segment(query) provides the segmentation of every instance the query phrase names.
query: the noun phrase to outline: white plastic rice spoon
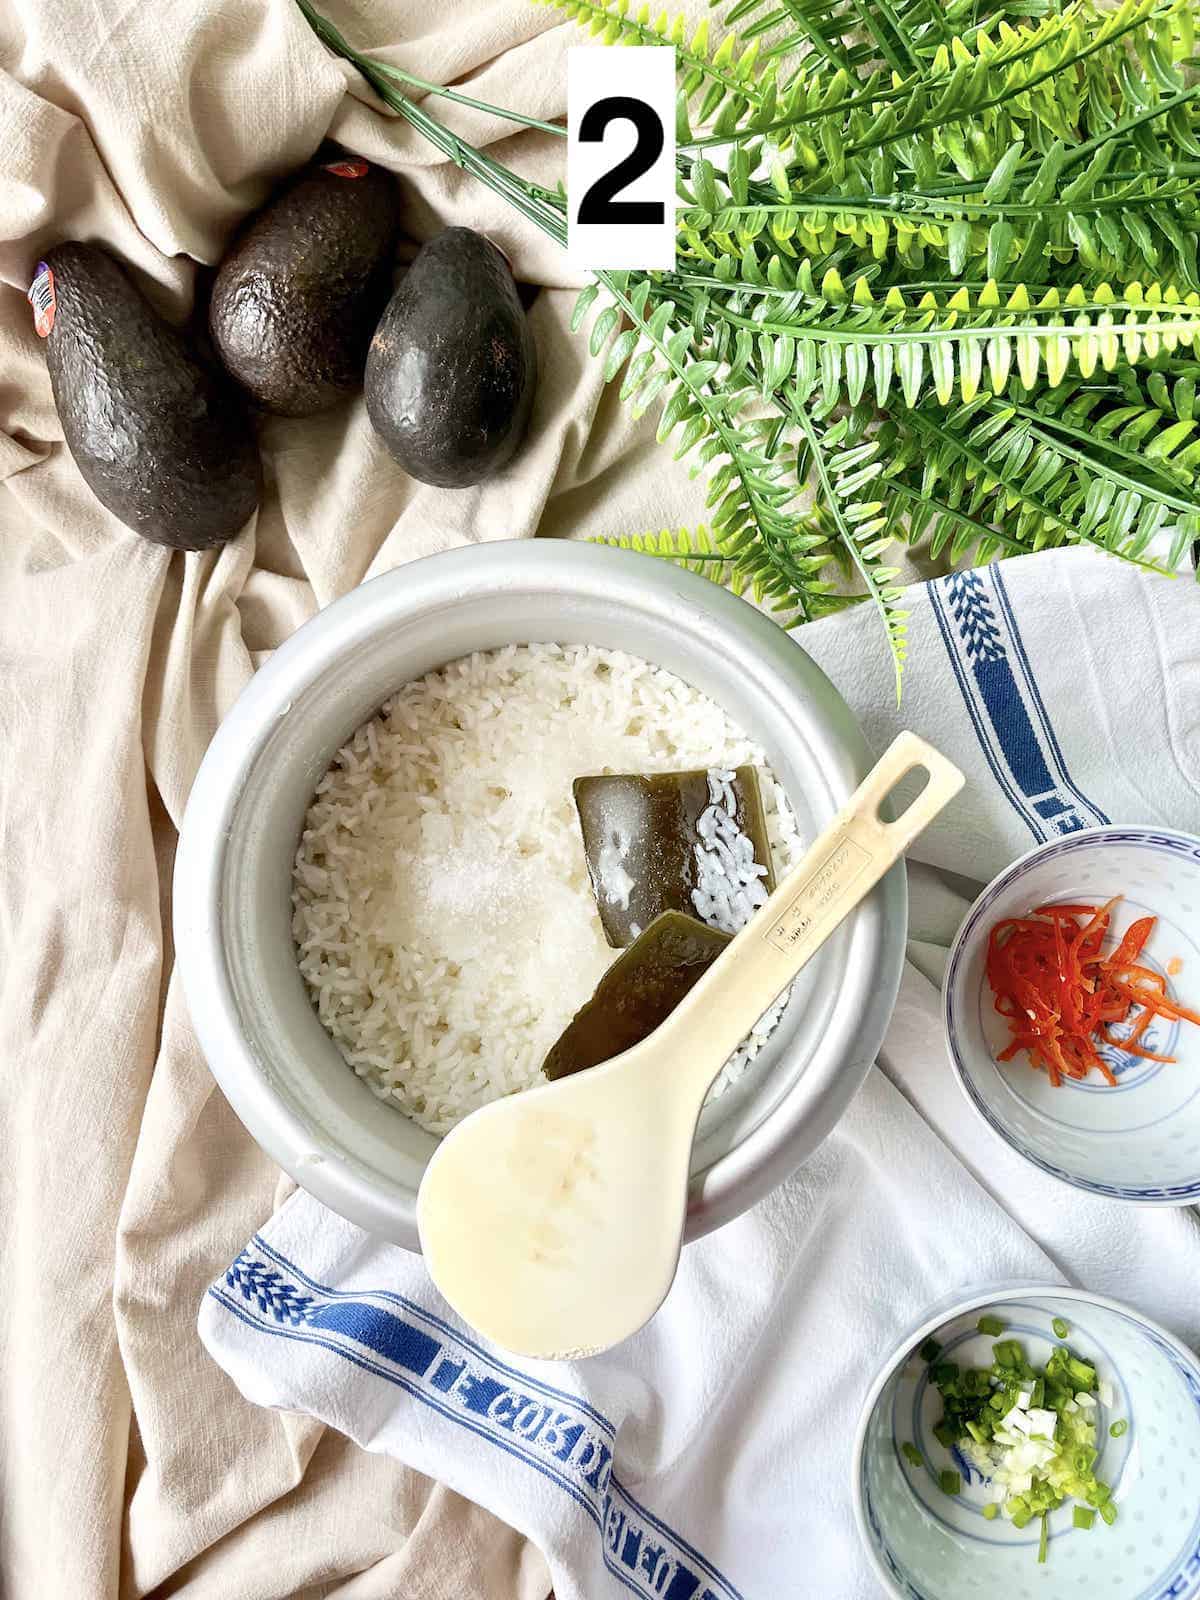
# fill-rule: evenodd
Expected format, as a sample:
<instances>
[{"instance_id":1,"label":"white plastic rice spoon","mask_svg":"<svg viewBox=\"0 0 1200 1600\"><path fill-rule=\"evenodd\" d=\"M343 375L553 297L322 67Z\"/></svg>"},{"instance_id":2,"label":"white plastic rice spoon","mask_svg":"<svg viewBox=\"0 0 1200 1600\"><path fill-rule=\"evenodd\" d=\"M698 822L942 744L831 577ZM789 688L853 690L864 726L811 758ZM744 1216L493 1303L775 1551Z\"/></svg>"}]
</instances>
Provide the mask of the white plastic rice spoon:
<instances>
[{"instance_id":1,"label":"white plastic rice spoon","mask_svg":"<svg viewBox=\"0 0 1200 1600\"><path fill-rule=\"evenodd\" d=\"M479 1332L514 1354L562 1360L594 1354L635 1333L659 1308L673 1280L681 1247L693 1136L706 1093L731 1052L822 944L962 786L962 774L919 737L907 732L897 738L839 814L665 1022L642 1042L599 1066L488 1105L466 1119L444 1139L428 1165L417 1200L422 1250L434 1281L455 1310ZM882 801L906 773L923 767L929 781L897 821L884 823L877 814Z\"/></svg>"}]
</instances>

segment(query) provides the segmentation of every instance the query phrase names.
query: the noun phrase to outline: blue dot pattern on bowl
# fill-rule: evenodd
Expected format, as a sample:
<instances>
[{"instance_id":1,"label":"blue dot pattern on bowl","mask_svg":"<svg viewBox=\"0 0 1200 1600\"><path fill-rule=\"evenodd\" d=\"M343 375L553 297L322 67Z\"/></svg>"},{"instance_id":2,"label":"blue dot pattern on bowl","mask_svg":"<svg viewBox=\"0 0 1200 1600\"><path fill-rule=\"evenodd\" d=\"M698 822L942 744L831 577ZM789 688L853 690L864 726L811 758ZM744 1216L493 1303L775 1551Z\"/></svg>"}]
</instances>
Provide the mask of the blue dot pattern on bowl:
<instances>
[{"instance_id":1,"label":"blue dot pattern on bowl","mask_svg":"<svg viewBox=\"0 0 1200 1600\"><path fill-rule=\"evenodd\" d=\"M914 1434L913 1397L925 1367L914 1354L883 1388L868 1426L859 1477L865 1518L874 1554L904 1600L1018 1600L1087 1591L1087 1600L1196 1600L1200 1595L1200 1369L1151 1329L1122 1310L1040 1293L957 1316L934 1335L940 1345L953 1346L974 1335L977 1316L992 1308L1015 1337L1021 1329L1029 1346L1044 1339L1043 1354L1054 1341L1052 1319L1061 1316L1071 1327L1067 1341L1079 1354L1097 1359L1100 1377L1113 1384L1117 1402L1103 1417L1101 1476L1110 1476L1119 1515L1111 1529L1098 1518L1091 1530L1075 1530L1070 1505L1051 1515L1048 1564L1036 1563L1036 1541L1003 1519L988 1523L962 1498L945 1497L950 1516L932 1515L926 1476L954 1462L922 1433L923 1466L915 1469L899 1451ZM1122 1415L1131 1425L1119 1444L1108 1435L1108 1424ZM896 1404L899 1387L906 1386L907 1398Z\"/></svg>"},{"instance_id":2,"label":"blue dot pattern on bowl","mask_svg":"<svg viewBox=\"0 0 1200 1600\"><path fill-rule=\"evenodd\" d=\"M992 1128L1044 1172L1090 1192L1125 1200L1179 1204L1200 1198L1200 1032L1189 1024L1169 1030L1168 1053L1181 1055L1165 1076L1142 1071L1127 1084L1079 1096L1052 1089L1026 1066L1000 1070L987 1037L990 992L982 975L982 952L988 930L998 916L1027 911L1039 901L1083 893L1106 898L1116 886L1128 892L1126 918L1152 911L1161 918L1156 936L1187 952L1194 963L1189 972L1200 971L1200 923L1192 915L1184 925L1172 918L1193 877L1200 895L1200 846L1186 837L1151 831L1106 828L1060 840L1002 874L974 906L957 940L945 981L945 1022L952 1062L969 1098Z\"/></svg>"}]
</instances>

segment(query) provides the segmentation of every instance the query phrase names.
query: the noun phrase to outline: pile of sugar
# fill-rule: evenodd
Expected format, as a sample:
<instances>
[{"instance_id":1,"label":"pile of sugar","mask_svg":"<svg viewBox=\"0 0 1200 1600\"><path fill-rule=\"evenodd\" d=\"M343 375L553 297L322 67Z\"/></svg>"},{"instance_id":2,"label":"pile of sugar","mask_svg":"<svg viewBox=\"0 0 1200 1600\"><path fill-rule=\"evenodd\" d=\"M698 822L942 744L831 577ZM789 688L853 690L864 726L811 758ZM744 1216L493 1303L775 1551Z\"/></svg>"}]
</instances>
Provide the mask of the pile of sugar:
<instances>
[{"instance_id":1,"label":"pile of sugar","mask_svg":"<svg viewBox=\"0 0 1200 1600\"><path fill-rule=\"evenodd\" d=\"M760 749L733 725L718 705L676 677L635 657L588 646L527 645L471 655L404 687L339 751L310 804L294 868L293 927L300 968L320 1017L349 1064L378 1093L433 1133L442 1134L478 1105L537 1083L545 1054L618 953L605 943L590 884L572 792L576 776L609 772L655 773L708 767L716 776L748 763L758 768L777 875L782 876L801 854L794 816ZM718 1094L745 1068L779 1017L777 1005L733 1056L711 1092Z\"/></svg>"}]
</instances>

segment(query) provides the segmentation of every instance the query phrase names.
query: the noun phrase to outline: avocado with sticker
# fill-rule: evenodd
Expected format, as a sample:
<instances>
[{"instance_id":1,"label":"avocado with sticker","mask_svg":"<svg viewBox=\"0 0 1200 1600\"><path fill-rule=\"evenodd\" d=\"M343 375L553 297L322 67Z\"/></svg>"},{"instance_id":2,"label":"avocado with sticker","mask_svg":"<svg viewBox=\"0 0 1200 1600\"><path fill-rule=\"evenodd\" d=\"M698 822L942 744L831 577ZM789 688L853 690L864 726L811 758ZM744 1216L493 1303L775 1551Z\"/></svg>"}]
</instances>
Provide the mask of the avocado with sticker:
<instances>
[{"instance_id":1,"label":"avocado with sticker","mask_svg":"<svg viewBox=\"0 0 1200 1600\"><path fill-rule=\"evenodd\" d=\"M30 289L37 331L43 336L52 389L66 444L89 488L110 512L144 538L174 548L197 551L217 546L236 535L254 512L259 497L260 467L251 422L234 387L215 365L205 361L190 337L159 315L114 256L97 245L71 242L50 249Z\"/></svg>"}]
</instances>

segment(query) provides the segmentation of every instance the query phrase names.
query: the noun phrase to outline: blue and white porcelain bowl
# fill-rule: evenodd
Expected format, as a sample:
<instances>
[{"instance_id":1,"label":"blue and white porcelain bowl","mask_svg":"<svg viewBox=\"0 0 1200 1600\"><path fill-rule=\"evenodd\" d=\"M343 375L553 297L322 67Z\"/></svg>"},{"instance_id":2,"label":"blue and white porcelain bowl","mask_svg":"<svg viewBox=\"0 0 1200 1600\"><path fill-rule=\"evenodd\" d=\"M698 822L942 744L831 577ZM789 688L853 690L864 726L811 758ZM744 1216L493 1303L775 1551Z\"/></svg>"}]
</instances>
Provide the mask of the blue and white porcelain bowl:
<instances>
[{"instance_id":1,"label":"blue and white porcelain bowl","mask_svg":"<svg viewBox=\"0 0 1200 1600\"><path fill-rule=\"evenodd\" d=\"M1036 848L997 877L971 907L950 954L943 996L945 1030L952 1066L972 1106L1013 1148L1047 1173L1090 1192L1135 1203L1181 1205L1200 1201L1200 1026L1156 1019L1141 1041L1155 1052L1177 1057L1171 1064L1153 1062L1106 1046L1102 1052L1118 1081L1111 1087L1094 1075L1056 1087L1021 1054L1006 1064L994 1059L1011 1039L1006 1021L996 1012L985 969L989 930L1002 918L1024 915L1046 902L1102 903L1121 893L1111 926L1114 945L1132 921L1153 913L1159 920L1140 961L1168 975L1168 992L1185 1004L1200 1001L1200 839L1187 834L1137 827L1109 827L1081 832Z\"/></svg>"},{"instance_id":2,"label":"blue and white porcelain bowl","mask_svg":"<svg viewBox=\"0 0 1200 1600\"><path fill-rule=\"evenodd\" d=\"M1108 1600L1193 1600L1200 1595L1200 1363L1176 1338L1126 1305L1075 1289L1030 1285L1006 1285L940 1304L903 1340L868 1392L855 1443L852 1492L859 1532L886 1593L902 1600ZM941 1346L940 1358L968 1366L990 1366L994 1339L976 1329L985 1314L996 1317L1037 1366L1044 1364L1056 1342L1054 1319L1069 1325L1065 1341L1075 1354L1095 1363L1099 1382L1111 1386L1111 1404L1100 1408L1098 1476L1110 1485L1118 1517L1110 1527L1097 1516L1091 1529L1075 1528L1072 1501L1049 1515L1047 1561L1038 1564L1039 1520L1020 1530L1004 1517L984 1519L987 1484L962 1456L944 1449L932 1433L943 1409L918 1350L930 1336ZM964 1487L956 1497L943 1493L937 1475L946 1468L959 1472ZM907 1458L906 1443L921 1453L920 1465ZM1117 1439L1109 1431L1120 1420L1129 1426Z\"/></svg>"}]
</instances>

